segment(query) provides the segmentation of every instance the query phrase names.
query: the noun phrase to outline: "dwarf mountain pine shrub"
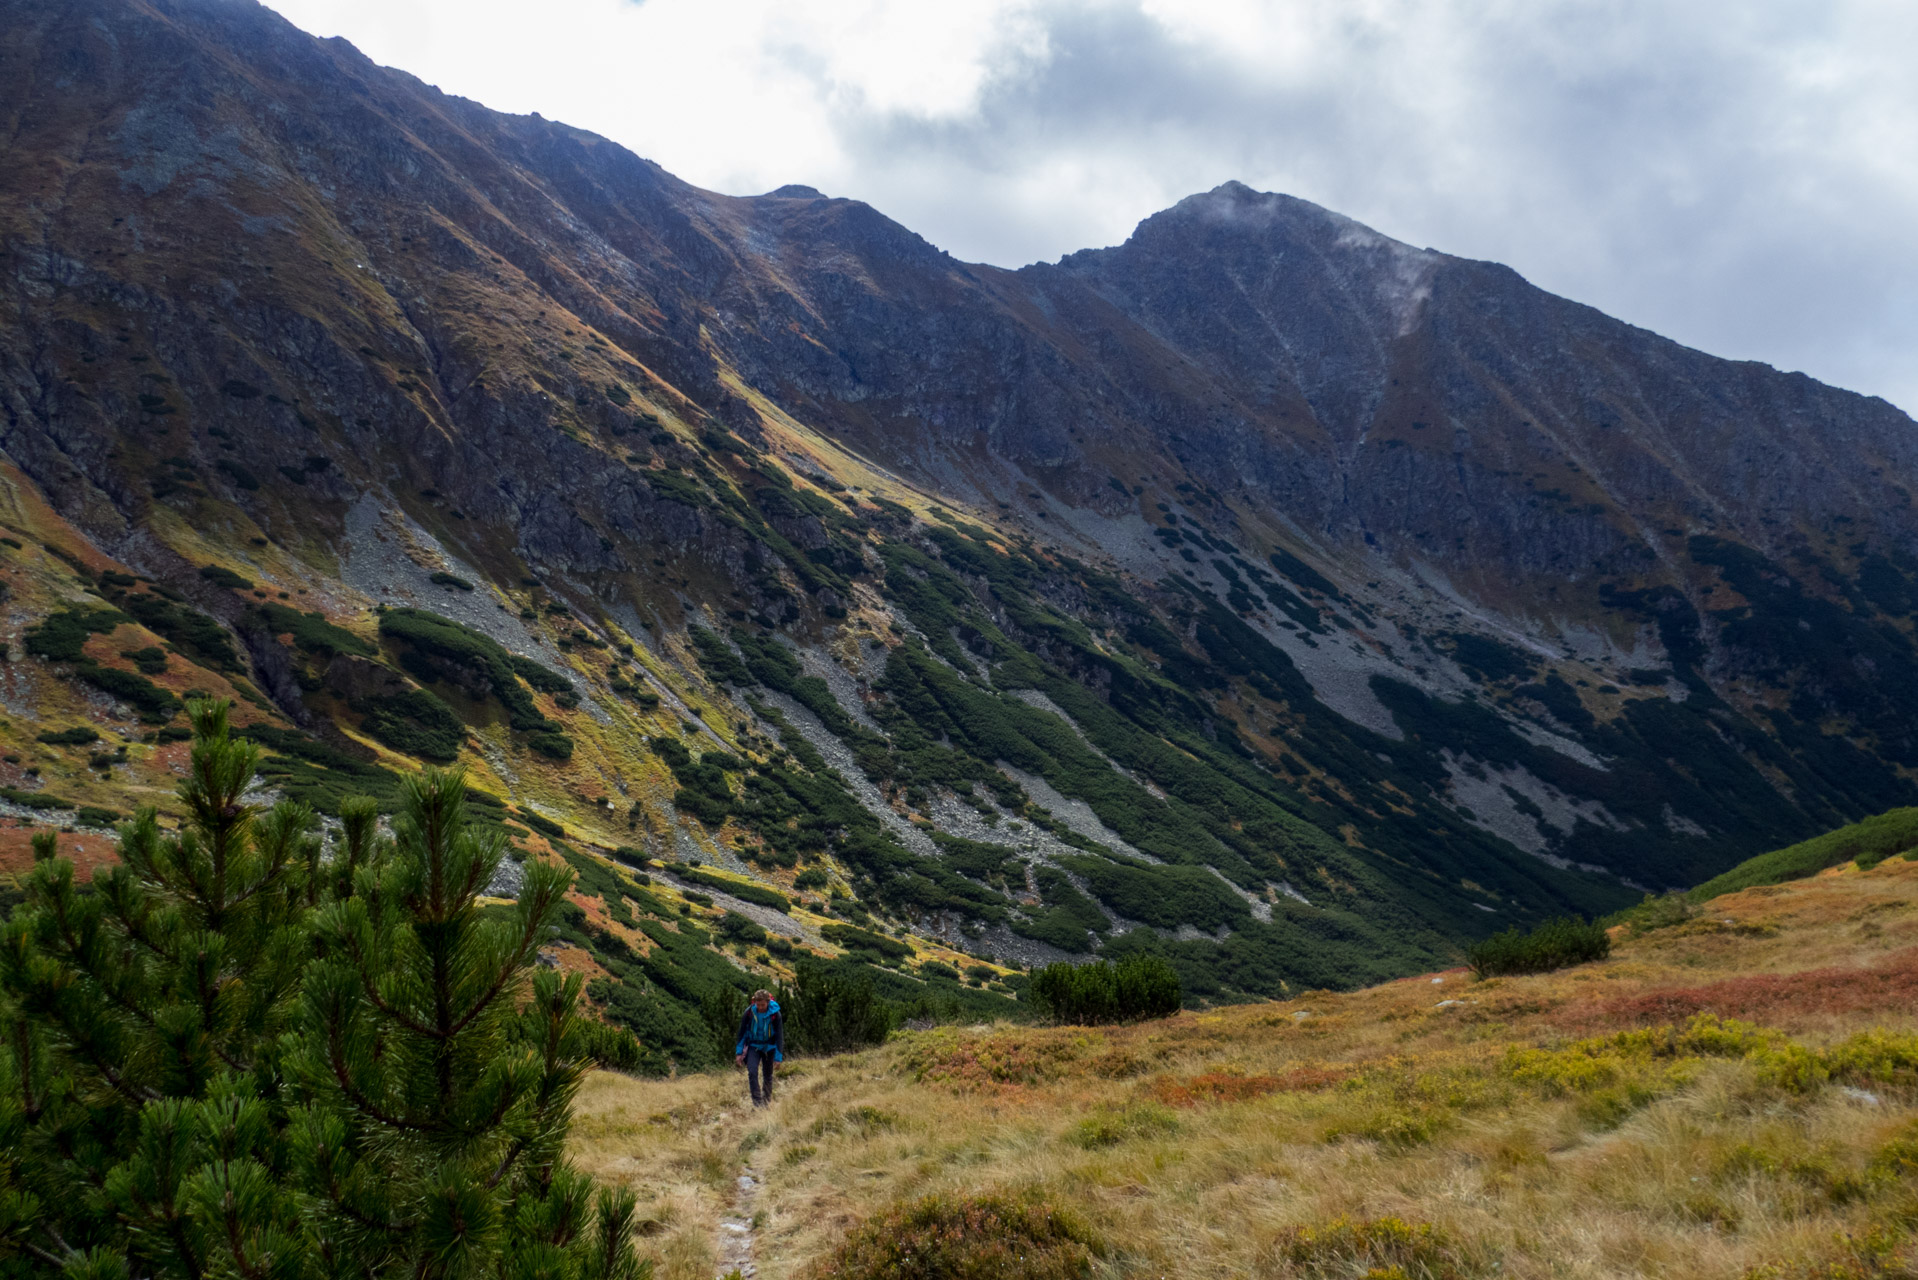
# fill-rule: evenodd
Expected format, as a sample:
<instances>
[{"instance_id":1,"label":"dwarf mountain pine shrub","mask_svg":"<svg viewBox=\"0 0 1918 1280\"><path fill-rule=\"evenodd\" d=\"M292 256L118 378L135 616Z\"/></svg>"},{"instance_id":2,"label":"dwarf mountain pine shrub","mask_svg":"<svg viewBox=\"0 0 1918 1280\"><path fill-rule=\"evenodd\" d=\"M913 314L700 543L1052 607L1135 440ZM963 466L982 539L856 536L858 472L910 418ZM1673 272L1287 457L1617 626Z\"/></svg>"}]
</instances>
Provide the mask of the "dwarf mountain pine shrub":
<instances>
[{"instance_id":1,"label":"dwarf mountain pine shrub","mask_svg":"<svg viewBox=\"0 0 1918 1280\"><path fill-rule=\"evenodd\" d=\"M468 827L464 778L456 771L405 779L391 838L377 835L378 805L361 797L341 803L342 834L328 858L309 807L288 800L263 813L243 803L259 764L259 746L229 735L226 704L199 699L189 705L195 735L179 833L162 833L150 808L121 828L121 861L81 887L49 833L37 840L25 894L0 933L0 1273L116 1279L130 1276L542 1276L642 1280L630 1243L633 1197L601 1190L565 1163L562 1146L588 1049L574 1011L580 979L531 969L535 951L556 919L571 873L550 864L528 863L511 912L482 914L477 901L504 856L504 834Z\"/></svg>"},{"instance_id":2,"label":"dwarf mountain pine shrub","mask_svg":"<svg viewBox=\"0 0 1918 1280\"><path fill-rule=\"evenodd\" d=\"M1169 1016L1179 1010L1183 996L1179 975L1169 962L1155 955L1133 955L1115 964L1102 961L1077 965L1058 962L1033 974L1028 995L1055 1023L1103 1024Z\"/></svg>"},{"instance_id":3,"label":"dwarf mountain pine shrub","mask_svg":"<svg viewBox=\"0 0 1918 1280\"><path fill-rule=\"evenodd\" d=\"M1610 936L1602 925L1569 918L1549 920L1528 933L1514 927L1477 942L1467 949L1466 961L1478 978L1509 974L1527 974L1547 972L1604 958L1610 954Z\"/></svg>"}]
</instances>

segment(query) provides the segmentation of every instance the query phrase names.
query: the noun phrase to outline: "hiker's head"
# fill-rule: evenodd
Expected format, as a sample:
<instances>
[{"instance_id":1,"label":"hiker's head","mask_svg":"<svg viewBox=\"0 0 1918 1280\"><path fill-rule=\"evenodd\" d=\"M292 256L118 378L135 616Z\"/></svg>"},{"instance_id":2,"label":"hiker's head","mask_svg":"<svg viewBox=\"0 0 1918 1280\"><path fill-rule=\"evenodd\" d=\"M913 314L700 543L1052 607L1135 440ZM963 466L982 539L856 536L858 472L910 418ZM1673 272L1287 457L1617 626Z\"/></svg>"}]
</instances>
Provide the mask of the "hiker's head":
<instances>
[{"instance_id":1,"label":"hiker's head","mask_svg":"<svg viewBox=\"0 0 1918 1280\"><path fill-rule=\"evenodd\" d=\"M763 1012L768 1008L772 993L764 989L759 989L753 993L751 998L754 1006L758 1011Z\"/></svg>"}]
</instances>

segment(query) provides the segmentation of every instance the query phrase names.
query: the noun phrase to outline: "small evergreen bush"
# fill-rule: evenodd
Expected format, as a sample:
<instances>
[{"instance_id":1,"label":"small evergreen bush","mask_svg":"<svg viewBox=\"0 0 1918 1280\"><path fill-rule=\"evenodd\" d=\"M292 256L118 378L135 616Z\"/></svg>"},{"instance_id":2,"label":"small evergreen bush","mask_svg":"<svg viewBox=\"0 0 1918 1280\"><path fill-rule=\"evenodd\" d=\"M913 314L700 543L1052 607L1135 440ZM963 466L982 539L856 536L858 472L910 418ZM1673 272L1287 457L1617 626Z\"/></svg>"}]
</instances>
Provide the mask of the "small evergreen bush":
<instances>
[{"instance_id":1,"label":"small evergreen bush","mask_svg":"<svg viewBox=\"0 0 1918 1280\"><path fill-rule=\"evenodd\" d=\"M258 606L259 614L274 634L290 634L296 646L303 651L323 656L341 653L370 657L378 652L373 645L350 631L331 623L318 611L302 612L281 604L269 602Z\"/></svg>"},{"instance_id":2,"label":"small evergreen bush","mask_svg":"<svg viewBox=\"0 0 1918 1280\"><path fill-rule=\"evenodd\" d=\"M1093 1025L1169 1016L1179 1010L1182 1000L1182 987L1177 971L1163 958L1152 955L1133 955L1115 964L1103 961L1081 964L1059 963L1048 966L1032 976L1028 995L1053 1022Z\"/></svg>"},{"instance_id":3,"label":"small evergreen bush","mask_svg":"<svg viewBox=\"0 0 1918 1280\"><path fill-rule=\"evenodd\" d=\"M536 753L551 759L562 761L570 759L574 748L574 740L566 734L553 731L542 731L530 735L527 740L527 746Z\"/></svg>"},{"instance_id":4,"label":"small evergreen bush","mask_svg":"<svg viewBox=\"0 0 1918 1280\"><path fill-rule=\"evenodd\" d=\"M200 570L201 577L217 586L233 590L243 591L252 589L254 584L250 580L223 566L215 565L207 565Z\"/></svg>"},{"instance_id":5,"label":"small evergreen bush","mask_svg":"<svg viewBox=\"0 0 1918 1280\"><path fill-rule=\"evenodd\" d=\"M75 806L75 802L41 792L28 791L7 787L0 787L0 799L28 808L42 811L51 810L72 810Z\"/></svg>"},{"instance_id":6,"label":"small evergreen bush","mask_svg":"<svg viewBox=\"0 0 1918 1280\"><path fill-rule=\"evenodd\" d=\"M564 838L567 830L559 823L527 808L521 807L515 811L519 819L535 830L548 837Z\"/></svg>"},{"instance_id":7,"label":"small evergreen bush","mask_svg":"<svg viewBox=\"0 0 1918 1280\"><path fill-rule=\"evenodd\" d=\"M447 680L481 696L491 696L505 708L511 728L530 734L527 745L539 754L562 760L570 757L574 744L557 723L544 717L521 682L522 678L542 692L571 687L570 682L532 659L512 655L490 638L459 623L422 610L402 608L388 610L380 616L380 633L407 646L401 665L424 681Z\"/></svg>"},{"instance_id":8,"label":"small evergreen bush","mask_svg":"<svg viewBox=\"0 0 1918 1280\"><path fill-rule=\"evenodd\" d=\"M790 903L784 894L765 886L710 874L684 864L673 866L674 873L686 882L729 894L736 898L785 913L789 911Z\"/></svg>"},{"instance_id":9,"label":"small evergreen bush","mask_svg":"<svg viewBox=\"0 0 1918 1280\"><path fill-rule=\"evenodd\" d=\"M584 1031L574 1012L583 979L534 969L535 952L556 925L572 873L547 863L525 864L518 900L504 912L480 911L476 900L504 858L504 834L468 826L464 777L457 771L406 779L391 837L380 836L372 798L345 800L335 854L327 860L312 809L287 799L264 813L244 803L260 762L259 746L229 734L227 703L191 703L194 737L179 834L163 834L150 807L120 829L120 859L82 889L50 831L37 836L24 898L0 929L0 1112L7 1130L0 1166L0 1273L84 1277L381 1275L558 1277L564 1280L641 1280L647 1270L632 1254L633 1194L594 1188L563 1156L572 1098L600 1035Z\"/></svg>"},{"instance_id":10,"label":"small evergreen bush","mask_svg":"<svg viewBox=\"0 0 1918 1280\"><path fill-rule=\"evenodd\" d=\"M83 652L89 634L110 634L117 626L135 621L127 614L114 609L86 610L64 610L49 615L22 636L28 653L48 660L71 664L74 676L131 705L146 723L162 724L178 711L181 703L170 693L142 676L116 668L104 667ZM170 610L162 600L151 603ZM139 600L152 600L148 597L130 597Z\"/></svg>"},{"instance_id":11,"label":"small evergreen bush","mask_svg":"<svg viewBox=\"0 0 1918 1280\"><path fill-rule=\"evenodd\" d=\"M879 996L872 981L867 977L832 973L815 963L800 963L791 984L780 984L775 994L785 1012L788 1049L815 1054L845 1052L884 1042L898 1021L897 1011Z\"/></svg>"},{"instance_id":12,"label":"small evergreen bush","mask_svg":"<svg viewBox=\"0 0 1918 1280\"><path fill-rule=\"evenodd\" d=\"M768 938L766 930L751 919L735 911L727 911L716 927L716 931L723 937L729 940L747 944L764 944Z\"/></svg>"},{"instance_id":13,"label":"small evergreen bush","mask_svg":"<svg viewBox=\"0 0 1918 1280\"><path fill-rule=\"evenodd\" d=\"M167 666L166 653L156 646L147 646L136 650L122 650L120 656L134 663L141 674L147 676L163 674Z\"/></svg>"},{"instance_id":14,"label":"small evergreen bush","mask_svg":"<svg viewBox=\"0 0 1918 1280\"><path fill-rule=\"evenodd\" d=\"M851 952L868 952L887 959L904 960L913 954L909 945L870 931L847 925L826 925L821 927L821 935L829 942Z\"/></svg>"},{"instance_id":15,"label":"small evergreen bush","mask_svg":"<svg viewBox=\"0 0 1918 1280\"><path fill-rule=\"evenodd\" d=\"M394 694L370 696L353 701L353 708L363 713L362 728L384 745L425 760L445 764L455 761L466 739L466 727L449 706L428 690L414 689Z\"/></svg>"},{"instance_id":16,"label":"small evergreen bush","mask_svg":"<svg viewBox=\"0 0 1918 1280\"><path fill-rule=\"evenodd\" d=\"M1547 921L1528 933L1514 927L1475 943L1467 949L1466 960L1475 975L1484 978L1498 975L1542 973L1605 958L1610 952L1610 936L1602 925L1568 917Z\"/></svg>"}]
</instances>

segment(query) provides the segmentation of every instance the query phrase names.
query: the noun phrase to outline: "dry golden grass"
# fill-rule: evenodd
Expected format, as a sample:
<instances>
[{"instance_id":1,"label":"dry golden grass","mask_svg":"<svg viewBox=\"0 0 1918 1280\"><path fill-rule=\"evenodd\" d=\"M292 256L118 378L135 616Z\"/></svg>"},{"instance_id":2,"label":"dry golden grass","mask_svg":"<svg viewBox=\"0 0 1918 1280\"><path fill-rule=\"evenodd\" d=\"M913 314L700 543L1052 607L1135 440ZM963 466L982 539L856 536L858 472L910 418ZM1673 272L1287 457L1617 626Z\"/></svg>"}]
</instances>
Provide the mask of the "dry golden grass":
<instances>
[{"instance_id":1,"label":"dry golden grass","mask_svg":"<svg viewBox=\"0 0 1918 1280\"><path fill-rule=\"evenodd\" d=\"M775 1109L755 1114L731 1074L651 1081L596 1074L582 1092L573 1150L588 1171L639 1190L663 1280L714 1275L718 1219L735 1207L736 1177L749 1168L759 1179L755 1262L768 1280L808 1274L855 1225L897 1202L933 1193L1038 1192L1092 1226L1110 1246L1097 1266L1109 1276L1367 1275L1367 1263L1309 1261L1331 1224L1395 1218L1436 1227L1456 1258L1427 1274L1579 1277L1911 1274L1882 1259L1918 1215L1918 863L1899 861L1718 899L1696 921L1619 941L1612 960L1555 974L1475 983L1459 971L1359 991L1196 1013L1124 1029L969 1028L900 1035L873 1052L788 1065ZM1762 1033L1705 1021L1683 1034L1696 1007L1735 1016L1742 1001L1763 1006ZM1653 1024L1671 991L1687 992L1677 1036L1631 1031ZM1846 1055L1828 1051L1871 1027L1889 1036Z\"/></svg>"}]
</instances>

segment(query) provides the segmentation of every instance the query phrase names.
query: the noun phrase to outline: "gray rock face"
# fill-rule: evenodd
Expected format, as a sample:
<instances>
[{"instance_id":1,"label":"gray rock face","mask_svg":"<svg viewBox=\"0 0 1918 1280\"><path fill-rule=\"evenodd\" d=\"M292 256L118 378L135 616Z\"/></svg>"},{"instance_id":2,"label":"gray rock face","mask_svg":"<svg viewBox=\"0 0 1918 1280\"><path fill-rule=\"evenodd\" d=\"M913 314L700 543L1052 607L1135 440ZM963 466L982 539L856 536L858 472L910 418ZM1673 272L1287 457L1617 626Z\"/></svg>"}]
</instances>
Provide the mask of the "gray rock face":
<instances>
[{"instance_id":1,"label":"gray rock face","mask_svg":"<svg viewBox=\"0 0 1918 1280\"><path fill-rule=\"evenodd\" d=\"M1508 269L1401 244L1308 202L1228 184L1147 219L1124 244L1014 271L961 263L867 206L796 185L744 199L702 191L593 134L452 99L335 41L315 41L249 0L1 0L0 97L10 144L0 175L0 448L70 522L129 563L193 583L188 534L260 546L337 580L361 502L402 515L473 574L675 630L700 615L830 637L850 607L903 610L903 579L880 586L881 550L929 554L938 532L897 510L822 496L902 478L1049 562L1024 591L1107 647L1181 684L1206 743L1261 742L1259 765L1311 795L1321 831L1386 819L1404 797L1477 816L1467 835L1667 884L1768 837L1775 811L1797 832L1913 797L1893 765L1918 766L1914 423L1889 405L1764 367L1713 359L1534 288ZM973 609L1109 705L1130 696L1123 671L1014 616L982 569L956 565ZM759 467L830 471L800 505ZM300 690L259 651L261 687L290 707ZM338 687L375 692L349 663ZM798 572L831 561L837 587Z\"/></svg>"}]
</instances>

